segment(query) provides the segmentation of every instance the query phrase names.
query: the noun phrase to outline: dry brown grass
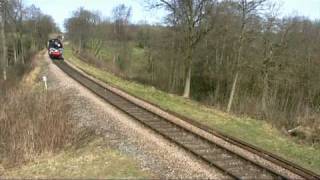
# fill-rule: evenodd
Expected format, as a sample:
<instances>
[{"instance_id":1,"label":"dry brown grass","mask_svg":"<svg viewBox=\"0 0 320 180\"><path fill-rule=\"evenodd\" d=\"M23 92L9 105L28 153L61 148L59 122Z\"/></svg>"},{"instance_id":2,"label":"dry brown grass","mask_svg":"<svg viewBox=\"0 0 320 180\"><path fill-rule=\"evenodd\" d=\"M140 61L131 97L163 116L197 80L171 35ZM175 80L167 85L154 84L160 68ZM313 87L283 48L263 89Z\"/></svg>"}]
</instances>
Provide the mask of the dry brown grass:
<instances>
[{"instance_id":1,"label":"dry brown grass","mask_svg":"<svg viewBox=\"0 0 320 180\"><path fill-rule=\"evenodd\" d=\"M14 166L32 159L34 156L44 152L56 152L68 144L71 143L75 133L69 112L68 97L61 93L52 91L44 92L30 91L30 89L20 88L22 87L9 90L2 96L0 96L0 164L2 164L6 167Z\"/></svg>"}]
</instances>

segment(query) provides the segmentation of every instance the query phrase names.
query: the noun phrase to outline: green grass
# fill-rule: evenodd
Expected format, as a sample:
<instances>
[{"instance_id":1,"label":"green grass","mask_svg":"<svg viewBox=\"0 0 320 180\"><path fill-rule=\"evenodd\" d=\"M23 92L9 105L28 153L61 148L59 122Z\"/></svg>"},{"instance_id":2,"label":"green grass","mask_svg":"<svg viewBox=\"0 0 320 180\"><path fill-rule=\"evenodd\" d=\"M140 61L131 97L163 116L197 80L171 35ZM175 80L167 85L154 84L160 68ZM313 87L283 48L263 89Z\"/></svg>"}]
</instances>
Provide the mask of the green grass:
<instances>
[{"instance_id":1,"label":"green grass","mask_svg":"<svg viewBox=\"0 0 320 180\"><path fill-rule=\"evenodd\" d=\"M130 68L131 70L138 71L142 69L143 67L147 62L144 49L143 49L136 47L135 43L131 42L129 42L128 45L128 49L131 51L130 60L132 62ZM111 62L116 54L118 54L117 48L120 45L115 42L106 42L102 48L101 49L99 54L100 58L107 62Z\"/></svg>"},{"instance_id":2,"label":"green grass","mask_svg":"<svg viewBox=\"0 0 320 180\"><path fill-rule=\"evenodd\" d=\"M112 58L113 60L115 54L120 53L117 51L117 47L119 47L119 44L109 41L111 42L106 42L102 48L101 49L99 55L101 58L102 59L106 61L112 61ZM144 50L135 46L136 45L132 42L129 42L128 47L131 51L131 57L133 61L136 60L140 60L144 59L145 62L144 51Z\"/></svg>"},{"instance_id":3,"label":"green grass","mask_svg":"<svg viewBox=\"0 0 320 180\"><path fill-rule=\"evenodd\" d=\"M103 81L112 85L158 105L164 109L168 109L175 112L194 119L201 123L225 133L243 140L249 143L274 153L314 171L320 174L320 149L319 145L313 146L314 147L304 144L298 144L292 139L284 135L279 131L263 121L256 120L245 117L236 117L217 110L213 108L206 107L195 101L189 100L176 95L169 94L149 86L142 85L137 83L124 80L109 73L89 65L81 61L73 56L70 48L66 47L65 54L66 59L73 64L87 73Z\"/></svg>"},{"instance_id":4,"label":"green grass","mask_svg":"<svg viewBox=\"0 0 320 180\"><path fill-rule=\"evenodd\" d=\"M49 178L70 178L75 179L82 178L86 179L88 178L93 179L97 178L112 179L126 179L133 178L140 179L150 178L153 176L148 172L142 171L131 157L121 154L117 151L106 148L103 144L102 138L96 138L80 148L76 149L72 148L56 155L44 155L36 161L25 165L16 169L12 169L4 173L4 177L9 178Z\"/></svg>"},{"instance_id":5,"label":"green grass","mask_svg":"<svg viewBox=\"0 0 320 180\"><path fill-rule=\"evenodd\" d=\"M102 48L100 52L100 54L101 58L107 61L112 61L114 57L115 53L116 55L116 49L110 44L108 44Z\"/></svg>"}]
</instances>

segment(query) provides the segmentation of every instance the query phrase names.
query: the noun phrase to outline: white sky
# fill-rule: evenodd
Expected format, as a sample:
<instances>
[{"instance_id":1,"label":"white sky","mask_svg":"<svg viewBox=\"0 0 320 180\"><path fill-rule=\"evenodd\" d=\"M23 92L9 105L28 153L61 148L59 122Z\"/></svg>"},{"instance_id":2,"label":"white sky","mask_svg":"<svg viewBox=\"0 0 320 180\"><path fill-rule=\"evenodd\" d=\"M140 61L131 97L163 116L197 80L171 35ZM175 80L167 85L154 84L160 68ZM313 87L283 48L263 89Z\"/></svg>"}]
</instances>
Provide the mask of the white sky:
<instances>
[{"instance_id":1,"label":"white sky","mask_svg":"<svg viewBox=\"0 0 320 180\"><path fill-rule=\"evenodd\" d=\"M151 23L157 23L162 22L162 18L165 14L163 11L151 12L147 10L146 5L146 0L25 0L25 4L28 5L34 4L42 10L45 14L49 14L53 17L60 28L63 28L63 24L65 19L71 16L73 11L82 6L87 9L100 11L104 16L111 16L112 9L116 6L122 3L126 5L132 7L132 22L136 23L142 20ZM282 2L282 9L281 7L282 16L291 15L299 15L306 16L312 19L320 19L320 0L271 0L277 2Z\"/></svg>"},{"instance_id":2,"label":"white sky","mask_svg":"<svg viewBox=\"0 0 320 180\"><path fill-rule=\"evenodd\" d=\"M320 0L274 0L275 2L279 1L284 3L283 4L281 11L283 12L283 15L301 15L306 16L313 20L318 19L320 19Z\"/></svg>"}]
</instances>

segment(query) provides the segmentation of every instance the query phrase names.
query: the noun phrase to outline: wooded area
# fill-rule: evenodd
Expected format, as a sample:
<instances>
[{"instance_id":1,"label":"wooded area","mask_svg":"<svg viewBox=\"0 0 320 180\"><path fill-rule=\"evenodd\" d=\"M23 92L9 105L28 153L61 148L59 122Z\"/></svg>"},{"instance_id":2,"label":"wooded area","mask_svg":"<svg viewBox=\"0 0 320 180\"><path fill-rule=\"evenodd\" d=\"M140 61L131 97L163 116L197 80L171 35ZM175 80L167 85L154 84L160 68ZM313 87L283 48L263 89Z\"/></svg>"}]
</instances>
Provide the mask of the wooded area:
<instances>
[{"instance_id":1,"label":"wooded area","mask_svg":"<svg viewBox=\"0 0 320 180\"><path fill-rule=\"evenodd\" d=\"M285 17L279 17L281 6L269 0L155 0L148 3L150 9L164 8L168 13L163 23L154 25L143 22L134 24L130 23L132 9L123 4L115 7L112 13L112 17L104 17L98 12L94 12L81 8L74 12L72 17L65 21L66 34L73 47L75 53L88 62L127 79L150 85L167 92L181 95L229 112L248 115L255 118L267 120L276 126L287 130L300 126L305 128L314 135L320 134L319 119L320 95L320 78L317 74L320 69L320 22L299 16ZM43 14L36 6L25 7L21 0L0 0L1 72L1 87L6 87L2 84L13 82L8 80L18 78L29 65L28 61L36 51L45 47L49 34L58 30L51 17Z\"/></svg>"},{"instance_id":2,"label":"wooded area","mask_svg":"<svg viewBox=\"0 0 320 180\"><path fill-rule=\"evenodd\" d=\"M45 152L54 152L63 148L66 144L70 144L73 133L73 127L69 115L69 106L66 102L68 98L63 92L49 91L44 92L41 88L37 87L38 78L37 69L40 71L40 64L45 62L37 62L33 61L35 55L45 48L50 34L58 31L52 17L44 14L36 6L25 6L23 0L0 0L0 42L0 58L0 127L0 171L6 170L15 166L19 167L23 164L34 159L39 154Z\"/></svg>"},{"instance_id":3,"label":"wooded area","mask_svg":"<svg viewBox=\"0 0 320 180\"><path fill-rule=\"evenodd\" d=\"M51 16L45 15L38 8L33 5L29 7L25 7L22 0L0 0L0 21L1 25L0 29L1 41L1 63L0 67L2 72L0 76L1 77L0 84L4 83L8 84L14 82L15 79L20 77L30 64L29 61L36 52L45 47L50 33L59 31L58 30ZM5 87L5 85L1 85L1 87Z\"/></svg>"},{"instance_id":4,"label":"wooded area","mask_svg":"<svg viewBox=\"0 0 320 180\"><path fill-rule=\"evenodd\" d=\"M123 77L152 85L167 92L179 94L219 108L224 110L268 120L278 127L289 129L300 125L319 130L320 85L318 73L320 69L320 23L301 16L279 18L281 7L267 0L237 0L233 1L197 0L161 0L150 3L150 8L165 8L168 13L164 24L152 25L146 23L130 24L131 8L121 4L113 10L113 18L104 18L97 12L91 12L82 8L78 9L65 23L68 37L73 44L76 52L93 64L106 69Z\"/></svg>"}]
</instances>

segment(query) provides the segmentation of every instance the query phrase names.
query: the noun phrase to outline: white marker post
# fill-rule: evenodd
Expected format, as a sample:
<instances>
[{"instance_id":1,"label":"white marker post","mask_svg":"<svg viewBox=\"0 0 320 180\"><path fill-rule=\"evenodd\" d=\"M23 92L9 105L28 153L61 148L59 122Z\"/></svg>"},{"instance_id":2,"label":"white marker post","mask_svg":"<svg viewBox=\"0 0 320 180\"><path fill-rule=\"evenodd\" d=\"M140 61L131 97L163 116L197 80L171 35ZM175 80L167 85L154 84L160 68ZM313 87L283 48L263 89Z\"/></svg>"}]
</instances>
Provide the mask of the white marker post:
<instances>
[{"instance_id":1,"label":"white marker post","mask_svg":"<svg viewBox=\"0 0 320 180\"><path fill-rule=\"evenodd\" d=\"M45 87L45 91L46 90L48 89L47 82L47 77L45 76L42 77Z\"/></svg>"}]
</instances>

